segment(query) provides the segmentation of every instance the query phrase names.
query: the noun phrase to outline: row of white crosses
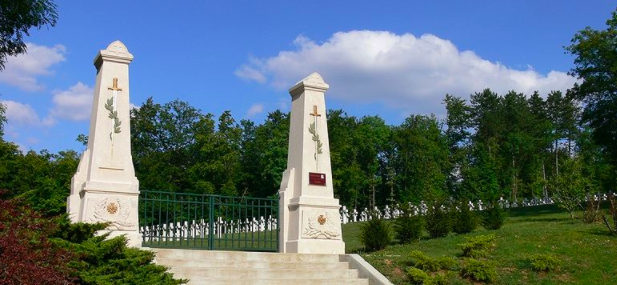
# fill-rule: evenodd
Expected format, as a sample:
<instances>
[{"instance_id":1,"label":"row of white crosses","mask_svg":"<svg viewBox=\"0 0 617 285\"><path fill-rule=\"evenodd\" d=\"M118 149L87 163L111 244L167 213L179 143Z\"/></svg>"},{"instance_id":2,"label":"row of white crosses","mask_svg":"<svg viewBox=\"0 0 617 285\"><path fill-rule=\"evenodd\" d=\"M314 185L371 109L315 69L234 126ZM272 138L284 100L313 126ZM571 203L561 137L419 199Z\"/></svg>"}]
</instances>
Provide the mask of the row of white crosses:
<instances>
[{"instance_id":1,"label":"row of white crosses","mask_svg":"<svg viewBox=\"0 0 617 285\"><path fill-rule=\"evenodd\" d=\"M399 217L404 214L399 205L391 207L387 205L381 210L376 206L371 210L365 208L359 212L355 208L350 211L344 205L340 210L341 222L344 224L355 222L361 222L371 220L372 218L385 219L394 219ZM501 197L498 202L501 207L506 208L524 207L546 205L554 204L554 200L550 197L542 199L538 198L530 199L526 198L519 202L515 201L511 202ZM427 205L423 200L417 206L409 202L408 207L410 210L410 215L425 215L428 209ZM599 193L594 195L585 197L585 200L594 199L594 201L606 201L610 195L617 198L617 193ZM468 206L471 211L482 211L486 209L486 205L480 199L475 203L469 201Z\"/></svg>"},{"instance_id":2,"label":"row of white crosses","mask_svg":"<svg viewBox=\"0 0 617 285\"><path fill-rule=\"evenodd\" d=\"M210 235L210 225L203 219L196 221L196 220L171 223L147 226L143 226L139 228L141 235L152 241L164 241L168 239L199 238L204 238ZM243 233L260 232L272 230L276 230L278 222L277 219L270 216L267 219L262 216L258 219L254 217L250 221L247 217L244 221L240 220L224 220L220 217L214 222L212 230L213 234L219 239L224 235L228 234Z\"/></svg>"}]
</instances>

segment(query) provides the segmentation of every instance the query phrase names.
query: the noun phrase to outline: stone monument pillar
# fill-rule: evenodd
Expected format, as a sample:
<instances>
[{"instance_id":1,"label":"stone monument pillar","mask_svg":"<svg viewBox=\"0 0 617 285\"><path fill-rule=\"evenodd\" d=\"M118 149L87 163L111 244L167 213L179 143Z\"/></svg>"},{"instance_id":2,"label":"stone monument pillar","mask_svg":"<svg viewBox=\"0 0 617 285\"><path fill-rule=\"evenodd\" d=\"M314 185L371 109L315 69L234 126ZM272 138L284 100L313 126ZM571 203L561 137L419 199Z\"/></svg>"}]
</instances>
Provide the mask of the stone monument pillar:
<instances>
[{"instance_id":1,"label":"stone monument pillar","mask_svg":"<svg viewBox=\"0 0 617 285\"><path fill-rule=\"evenodd\" d=\"M87 150L83 153L76 173L73 177L71 183L71 193L67 200L67 211L73 222L107 222L111 225L107 229L112 237L124 234L128 238L130 246L139 246L141 242L138 230L138 206L139 184L135 176L130 143L129 87L128 66L133 57L122 42L114 41L105 50L101 50L94 59L94 64L97 70L95 90L92 107L90 127Z\"/></svg>"},{"instance_id":2,"label":"stone monument pillar","mask_svg":"<svg viewBox=\"0 0 617 285\"><path fill-rule=\"evenodd\" d=\"M298 83L289 90L292 100L287 168L283 174L280 191L279 214L281 219L279 237L279 252L292 253L301 253L344 254L345 246L342 238L339 200L333 197L333 190L324 93L329 87L318 73L314 73Z\"/></svg>"}]
</instances>

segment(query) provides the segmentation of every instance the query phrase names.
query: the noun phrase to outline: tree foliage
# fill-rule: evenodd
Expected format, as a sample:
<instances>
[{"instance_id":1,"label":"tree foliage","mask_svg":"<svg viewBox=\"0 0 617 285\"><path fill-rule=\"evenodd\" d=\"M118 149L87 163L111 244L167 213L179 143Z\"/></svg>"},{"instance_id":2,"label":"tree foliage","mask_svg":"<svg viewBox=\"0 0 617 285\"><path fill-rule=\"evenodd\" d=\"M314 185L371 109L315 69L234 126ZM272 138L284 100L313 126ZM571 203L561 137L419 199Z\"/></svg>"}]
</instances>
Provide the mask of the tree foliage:
<instances>
[{"instance_id":1,"label":"tree foliage","mask_svg":"<svg viewBox=\"0 0 617 285\"><path fill-rule=\"evenodd\" d=\"M565 48L567 52L575 56L574 66L570 73L583 81L573 87L573 96L585 103L585 109L582 118L593 130L593 136L597 143L609 152L613 164L617 164L617 11L613 11L611 18L606 21L606 30L596 30L588 27L575 34L571 41L571 45Z\"/></svg>"},{"instance_id":2,"label":"tree foliage","mask_svg":"<svg viewBox=\"0 0 617 285\"><path fill-rule=\"evenodd\" d=\"M58 15L56 9L56 5L50 0L0 0L0 70L4 69L5 64L8 56L13 56L27 51L27 47L24 41L24 35L29 37L29 31L32 27L41 28L44 26L56 26Z\"/></svg>"}]
</instances>

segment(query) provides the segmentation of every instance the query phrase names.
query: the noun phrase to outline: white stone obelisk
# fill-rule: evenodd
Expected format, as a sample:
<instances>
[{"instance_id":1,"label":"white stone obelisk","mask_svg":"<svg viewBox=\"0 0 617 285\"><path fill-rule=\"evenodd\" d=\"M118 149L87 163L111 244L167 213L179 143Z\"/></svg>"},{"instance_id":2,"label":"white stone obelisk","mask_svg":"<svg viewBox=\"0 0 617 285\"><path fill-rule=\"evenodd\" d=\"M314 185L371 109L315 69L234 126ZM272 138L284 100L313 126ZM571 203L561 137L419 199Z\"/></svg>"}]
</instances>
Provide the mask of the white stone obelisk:
<instances>
[{"instance_id":1,"label":"white stone obelisk","mask_svg":"<svg viewBox=\"0 0 617 285\"><path fill-rule=\"evenodd\" d=\"M292 253L303 253L344 254L345 246L342 238L339 200L334 198L333 191L327 123L326 117L325 92L329 87L318 73L314 73L298 83L289 90L292 100L287 168L283 175L280 191L279 214L281 227L279 234L279 252Z\"/></svg>"},{"instance_id":2,"label":"white stone obelisk","mask_svg":"<svg viewBox=\"0 0 617 285\"><path fill-rule=\"evenodd\" d=\"M98 53L94 61L97 72L95 90L93 101L87 150L83 153L76 173L73 177L71 183L71 193L67 200L67 211L73 222L106 222L110 224L107 230L111 236L126 235L130 246L139 246L141 242L138 230L138 206L139 184L135 175L131 152L130 133L130 118L128 66L133 58L123 43L119 41L115 41Z\"/></svg>"}]
</instances>

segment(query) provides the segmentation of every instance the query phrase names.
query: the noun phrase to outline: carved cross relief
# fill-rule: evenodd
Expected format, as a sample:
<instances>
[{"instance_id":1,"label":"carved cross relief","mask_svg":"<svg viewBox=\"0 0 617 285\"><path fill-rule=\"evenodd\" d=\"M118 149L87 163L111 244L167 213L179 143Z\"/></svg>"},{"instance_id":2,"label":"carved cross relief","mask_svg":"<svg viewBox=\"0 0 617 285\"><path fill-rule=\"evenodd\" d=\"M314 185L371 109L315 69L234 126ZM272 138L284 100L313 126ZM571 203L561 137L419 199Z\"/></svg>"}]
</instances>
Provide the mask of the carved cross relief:
<instances>
[{"instance_id":1,"label":"carved cross relief","mask_svg":"<svg viewBox=\"0 0 617 285\"><path fill-rule=\"evenodd\" d=\"M318 172L319 168L319 160L318 158L319 154L322 154L322 148L323 144L320 140L319 135L317 132L317 122L318 122L317 118L322 116L318 112L317 107L315 104L313 107L313 112L309 115L313 116L314 120L313 123L311 123L309 127L309 131L312 135L312 140L314 141L315 145L315 150L314 157L316 164L316 169Z\"/></svg>"},{"instance_id":2,"label":"carved cross relief","mask_svg":"<svg viewBox=\"0 0 617 285\"><path fill-rule=\"evenodd\" d=\"M105 105L105 109L109 110L108 118L112 120L111 125L110 139L112 143L112 152L113 154L114 134L121 133L121 127L120 129L121 122L118 117L117 106L117 102L118 92L123 90L118 87L118 78L113 78L112 86L107 89L112 91L112 97L107 100Z\"/></svg>"}]
</instances>

